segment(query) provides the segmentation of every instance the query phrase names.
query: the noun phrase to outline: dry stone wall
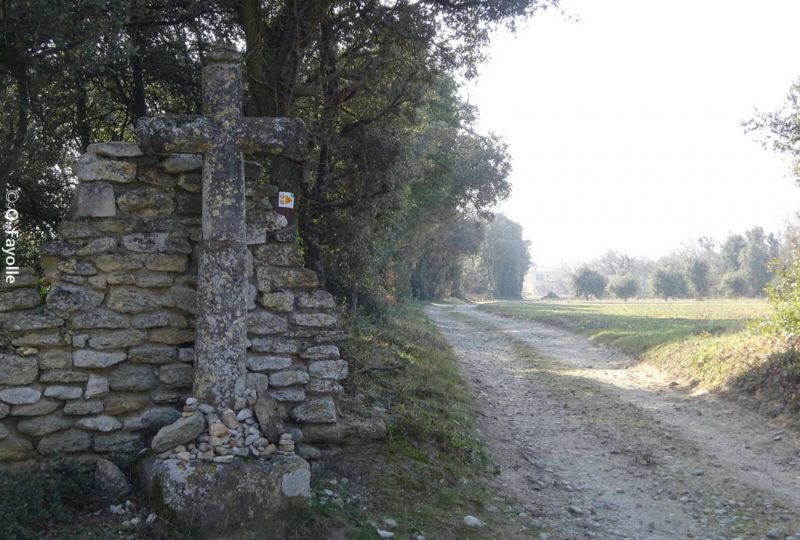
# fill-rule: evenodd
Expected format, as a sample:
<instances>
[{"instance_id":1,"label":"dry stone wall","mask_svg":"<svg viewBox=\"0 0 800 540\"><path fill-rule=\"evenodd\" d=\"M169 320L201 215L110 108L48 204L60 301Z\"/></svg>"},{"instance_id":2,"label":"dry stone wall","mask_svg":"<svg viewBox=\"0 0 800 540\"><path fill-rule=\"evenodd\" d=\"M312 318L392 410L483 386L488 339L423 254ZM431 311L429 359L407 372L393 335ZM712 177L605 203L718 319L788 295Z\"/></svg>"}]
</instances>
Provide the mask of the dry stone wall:
<instances>
[{"instance_id":1,"label":"dry stone wall","mask_svg":"<svg viewBox=\"0 0 800 540\"><path fill-rule=\"evenodd\" d=\"M67 456L84 459L103 454L120 462L148 446L157 430L181 417L179 409L191 393L193 376L198 248L201 237L201 155L148 156L132 143L94 143L74 164L78 183L71 218L60 223L60 240L43 246L41 263L51 287L44 303L37 289L38 281L31 271L22 272L14 284L4 284L0 290L0 322L7 345L0 354L0 465L29 463ZM332 425L337 422L336 395L343 391L340 381L347 376L347 363L340 358L336 342L344 337L336 328L334 297L319 288L316 274L303 266L293 227L272 207L278 193L262 179L263 171L257 164L246 162L247 196L247 241L249 252L247 387L272 403L271 425L261 427L276 433L291 431L298 440L305 425Z\"/></svg>"}]
</instances>

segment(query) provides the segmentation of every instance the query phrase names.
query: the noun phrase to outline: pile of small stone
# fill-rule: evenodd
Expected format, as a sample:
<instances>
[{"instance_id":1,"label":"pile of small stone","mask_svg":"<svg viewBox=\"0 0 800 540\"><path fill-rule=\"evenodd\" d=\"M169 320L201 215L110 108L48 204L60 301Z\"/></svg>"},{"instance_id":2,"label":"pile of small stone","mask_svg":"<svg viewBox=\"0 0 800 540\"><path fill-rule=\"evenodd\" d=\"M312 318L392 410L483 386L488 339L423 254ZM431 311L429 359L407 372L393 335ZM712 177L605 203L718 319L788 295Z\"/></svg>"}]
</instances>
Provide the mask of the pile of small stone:
<instances>
[{"instance_id":1,"label":"pile of small stone","mask_svg":"<svg viewBox=\"0 0 800 540\"><path fill-rule=\"evenodd\" d=\"M219 413L212 405L200 404L194 396L187 399L182 412L182 418L189 418L197 414L203 414L206 428L193 442L179 445L159 456L165 458L177 458L184 461L196 460L211 461L218 463L230 463L237 457L265 457L274 453L289 454L294 453L295 444L291 433L283 433L276 445L270 442L263 434L253 411L257 399L255 391L247 390L244 397L237 398L233 409L227 409Z\"/></svg>"}]
</instances>

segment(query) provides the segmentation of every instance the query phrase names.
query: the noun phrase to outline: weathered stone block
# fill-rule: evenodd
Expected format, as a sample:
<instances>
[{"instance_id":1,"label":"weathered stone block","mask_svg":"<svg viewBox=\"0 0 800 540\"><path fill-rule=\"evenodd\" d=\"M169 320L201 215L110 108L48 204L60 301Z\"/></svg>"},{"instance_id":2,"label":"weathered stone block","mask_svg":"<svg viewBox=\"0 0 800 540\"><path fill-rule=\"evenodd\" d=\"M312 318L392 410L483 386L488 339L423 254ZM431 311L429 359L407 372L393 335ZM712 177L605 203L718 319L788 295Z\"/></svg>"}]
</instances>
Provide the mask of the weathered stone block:
<instances>
[{"instance_id":1,"label":"weathered stone block","mask_svg":"<svg viewBox=\"0 0 800 540\"><path fill-rule=\"evenodd\" d=\"M310 288L317 287L319 283L317 275L313 270L302 268L264 267L258 269L271 274L271 284L274 289L289 288Z\"/></svg>"},{"instance_id":2,"label":"weathered stone block","mask_svg":"<svg viewBox=\"0 0 800 540\"><path fill-rule=\"evenodd\" d=\"M306 397L304 388L298 387L285 387L287 388L271 389L269 392L269 396L276 401L281 402L300 402L305 401Z\"/></svg>"},{"instance_id":3,"label":"weathered stone block","mask_svg":"<svg viewBox=\"0 0 800 540\"><path fill-rule=\"evenodd\" d=\"M172 174L191 172L201 170L203 163L203 159L202 155L192 154L173 154L164 159L161 164L165 171Z\"/></svg>"},{"instance_id":4,"label":"weathered stone block","mask_svg":"<svg viewBox=\"0 0 800 540\"><path fill-rule=\"evenodd\" d=\"M197 295L196 289L182 285L176 285L171 288L165 299L165 305L183 310L189 313L196 313Z\"/></svg>"},{"instance_id":5,"label":"weathered stone block","mask_svg":"<svg viewBox=\"0 0 800 540\"><path fill-rule=\"evenodd\" d=\"M291 410L290 415L293 419L300 422L319 423L335 423L337 419L335 403L331 398L319 398L317 399L309 400L295 407Z\"/></svg>"},{"instance_id":6,"label":"weathered stone block","mask_svg":"<svg viewBox=\"0 0 800 540\"><path fill-rule=\"evenodd\" d=\"M24 460L30 458L33 452L33 447L30 442L14 434L10 434L0 442L0 462L11 462Z\"/></svg>"},{"instance_id":7,"label":"weathered stone block","mask_svg":"<svg viewBox=\"0 0 800 540\"><path fill-rule=\"evenodd\" d=\"M299 370L291 370L287 371L279 372L270 375L270 387L279 387L304 384L309 381L309 375L307 372Z\"/></svg>"},{"instance_id":8,"label":"weathered stone block","mask_svg":"<svg viewBox=\"0 0 800 540\"><path fill-rule=\"evenodd\" d=\"M340 380L346 378L348 374L348 362L341 360L323 360L319 361L315 361L310 363L308 367L309 374L314 377L329 379Z\"/></svg>"},{"instance_id":9,"label":"weathered stone block","mask_svg":"<svg viewBox=\"0 0 800 540\"><path fill-rule=\"evenodd\" d=\"M248 245L258 245L265 244L267 240L267 231L263 224L257 224L247 223L245 240Z\"/></svg>"},{"instance_id":10,"label":"weathered stone block","mask_svg":"<svg viewBox=\"0 0 800 540\"><path fill-rule=\"evenodd\" d=\"M95 486L110 500L120 500L131 492L132 486L129 480L116 464L106 459L101 458L96 460L96 465L94 473Z\"/></svg>"},{"instance_id":11,"label":"weathered stone block","mask_svg":"<svg viewBox=\"0 0 800 540\"><path fill-rule=\"evenodd\" d=\"M56 328L64 325L65 320L50 313L45 312L43 313L25 313L17 314L7 322L6 329L13 332L22 331L41 330L45 329Z\"/></svg>"},{"instance_id":12,"label":"weathered stone block","mask_svg":"<svg viewBox=\"0 0 800 540\"><path fill-rule=\"evenodd\" d=\"M83 394L83 388L74 386L60 386L50 386L45 388L44 396L62 400L69 400L80 399Z\"/></svg>"},{"instance_id":13,"label":"weathered stone block","mask_svg":"<svg viewBox=\"0 0 800 540\"><path fill-rule=\"evenodd\" d=\"M291 357L285 356L276 356L266 355L248 354L246 362L248 370L257 372L269 370L276 370L285 369L291 366L292 362Z\"/></svg>"},{"instance_id":14,"label":"weathered stone block","mask_svg":"<svg viewBox=\"0 0 800 540\"><path fill-rule=\"evenodd\" d=\"M118 329L130 327L130 322L128 317L104 308L98 308L90 312L79 314L72 316L70 320L70 328L75 329Z\"/></svg>"},{"instance_id":15,"label":"weathered stone block","mask_svg":"<svg viewBox=\"0 0 800 540\"><path fill-rule=\"evenodd\" d=\"M108 307L116 311L123 313L141 313L154 310L162 306L163 300L163 296L157 292L134 287L124 286L115 286L110 288L108 302Z\"/></svg>"},{"instance_id":16,"label":"weathered stone block","mask_svg":"<svg viewBox=\"0 0 800 540\"><path fill-rule=\"evenodd\" d=\"M246 389L250 389L254 390L258 392L266 393L268 389L269 385L269 379L268 375L260 373L248 373L246 376Z\"/></svg>"},{"instance_id":17,"label":"weathered stone block","mask_svg":"<svg viewBox=\"0 0 800 540\"><path fill-rule=\"evenodd\" d=\"M23 385L33 382L37 377L39 368L37 360L33 357L21 357L16 355L0 353L0 385Z\"/></svg>"},{"instance_id":18,"label":"weathered stone block","mask_svg":"<svg viewBox=\"0 0 800 540\"><path fill-rule=\"evenodd\" d=\"M141 218L148 218L171 215L175 209L175 204L174 200L162 191L155 188L142 188L123 193L117 199L117 203L121 211L135 216Z\"/></svg>"},{"instance_id":19,"label":"weathered stone block","mask_svg":"<svg viewBox=\"0 0 800 540\"><path fill-rule=\"evenodd\" d=\"M77 187L74 211L74 217L112 217L116 215L115 197L114 188L110 184L104 183L96 184L81 184Z\"/></svg>"},{"instance_id":20,"label":"weathered stone block","mask_svg":"<svg viewBox=\"0 0 800 540\"><path fill-rule=\"evenodd\" d=\"M146 461L140 470L139 477L146 481L144 487L147 496L152 496L159 492L164 512L182 526L198 531L205 538L233 538L248 540L266 537L281 538L287 534L288 523L285 516L299 505L305 505L310 494L310 467L306 461L296 455L275 456L268 460L245 461L237 458L230 465L197 461L183 462L176 459ZM218 497L218 493L236 493L237 497Z\"/></svg>"},{"instance_id":21,"label":"weathered stone block","mask_svg":"<svg viewBox=\"0 0 800 540\"><path fill-rule=\"evenodd\" d=\"M139 330L119 330L100 333L96 333L89 338L89 344L92 348L99 349L113 349L129 347L141 343L146 337L146 333Z\"/></svg>"},{"instance_id":22,"label":"weathered stone block","mask_svg":"<svg viewBox=\"0 0 800 540\"><path fill-rule=\"evenodd\" d=\"M82 371L67 369L54 369L50 370L44 370L40 372L39 380L43 383L67 383L84 382L88 380L90 375L89 373Z\"/></svg>"},{"instance_id":23,"label":"weathered stone block","mask_svg":"<svg viewBox=\"0 0 800 540\"><path fill-rule=\"evenodd\" d=\"M165 312L157 312L153 313L149 313L135 316L131 322L131 325L136 328L144 329L148 329L166 326L170 324L170 315Z\"/></svg>"},{"instance_id":24,"label":"weathered stone block","mask_svg":"<svg viewBox=\"0 0 800 540\"><path fill-rule=\"evenodd\" d=\"M145 257L144 262L146 268L150 270L168 272L176 272L181 273L186 271L188 267L188 256L181 254L153 254Z\"/></svg>"},{"instance_id":25,"label":"weathered stone block","mask_svg":"<svg viewBox=\"0 0 800 540\"><path fill-rule=\"evenodd\" d=\"M122 237L122 245L130 251L146 253L163 253L167 251L167 244L170 234L162 231L161 233L141 233L126 235Z\"/></svg>"},{"instance_id":26,"label":"weathered stone block","mask_svg":"<svg viewBox=\"0 0 800 540\"><path fill-rule=\"evenodd\" d=\"M294 303L294 294L290 291L277 291L279 292L267 293L262 293L260 300L261 305L267 309L282 312L287 312L291 311Z\"/></svg>"},{"instance_id":27,"label":"weathered stone block","mask_svg":"<svg viewBox=\"0 0 800 540\"><path fill-rule=\"evenodd\" d=\"M47 298L47 306L56 313L58 314L92 310L100 305L104 298L104 293L74 285L66 284L57 284L51 288Z\"/></svg>"},{"instance_id":28,"label":"weathered stone block","mask_svg":"<svg viewBox=\"0 0 800 540\"><path fill-rule=\"evenodd\" d=\"M290 316L290 321L293 325L319 328L330 327L336 325L336 318L334 315L323 313L292 313Z\"/></svg>"},{"instance_id":29,"label":"weathered stone block","mask_svg":"<svg viewBox=\"0 0 800 540\"><path fill-rule=\"evenodd\" d=\"M0 402L0 419L7 417L10 413L12 408L8 405L4 403Z\"/></svg>"},{"instance_id":30,"label":"weathered stone block","mask_svg":"<svg viewBox=\"0 0 800 540\"><path fill-rule=\"evenodd\" d=\"M102 401L96 400L73 400L65 404L64 409L64 415L74 415L78 416L83 415L94 415L102 413L104 409Z\"/></svg>"},{"instance_id":31,"label":"weathered stone block","mask_svg":"<svg viewBox=\"0 0 800 540\"><path fill-rule=\"evenodd\" d=\"M89 434L84 431L74 429L70 429L62 432L44 436L39 442L37 446L37 451L43 455L51 455L87 451L91 446L91 438Z\"/></svg>"},{"instance_id":32,"label":"weathered stone block","mask_svg":"<svg viewBox=\"0 0 800 540\"><path fill-rule=\"evenodd\" d=\"M318 393L340 393L344 391L342 386L334 380L328 379L320 379L312 377L308 384L307 383L306 388L309 392Z\"/></svg>"},{"instance_id":33,"label":"weathered stone block","mask_svg":"<svg viewBox=\"0 0 800 540\"><path fill-rule=\"evenodd\" d=\"M129 348L128 356L129 360L136 363L159 364L169 363L175 360L176 356L176 348L168 345L148 345L150 344Z\"/></svg>"},{"instance_id":34,"label":"weathered stone block","mask_svg":"<svg viewBox=\"0 0 800 540\"><path fill-rule=\"evenodd\" d=\"M77 250L75 254L79 256L88 256L104 254L114 250L117 245L116 239L111 237L104 237L93 240L83 247Z\"/></svg>"},{"instance_id":35,"label":"weathered stone block","mask_svg":"<svg viewBox=\"0 0 800 540\"><path fill-rule=\"evenodd\" d=\"M11 388L3 390L0 390L0 401L6 402L12 405L29 404L37 402L41 397L42 394L40 390L33 388L23 387L21 388Z\"/></svg>"},{"instance_id":36,"label":"weathered stone block","mask_svg":"<svg viewBox=\"0 0 800 540\"><path fill-rule=\"evenodd\" d=\"M113 141L115 142L92 143L87 148L87 152L103 156L115 158L136 157L144 155L139 146L135 143L121 142Z\"/></svg>"},{"instance_id":37,"label":"weathered stone block","mask_svg":"<svg viewBox=\"0 0 800 540\"><path fill-rule=\"evenodd\" d=\"M88 430L104 432L116 431L122 428L122 423L114 417L107 415L101 415L96 417L82 418L77 421L77 425Z\"/></svg>"},{"instance_id":38,"label":"weathered stone block","mask_svg":"<svg viewBox=\"0 0 800 540\"><path fill-rule=\"evenodd\" d=\"M14 406L11 412L11 416L42 416L53 412L58 409L61 405L59 402L47 399L40 399L33 403Z\"/></svg>"},{"instance_id":39,"label":"weathered stone block","mask_svg":"<svg viewBox=\"0 0 800 540\"><path fill-rule=\"evenodd\" d=\"M12 344L18 347L30 347L53 346L64 345L69 343L68 336L67 336L59 331L40 331L38 332L25 334L12 339Z\"/></svg>"},{"instance_id":40,"label":"weathered stone block","mask_svg":"<svg viewBox=\"0 0 800 540\"><path fill-rule=\"evenodd\" d=\"M181 417L181 414L175 409L171 407L154 407L144 412L125 421L124 431L134 431L145 430L152 431L170 425Z\"/></svg>"},{"instance_id":41,"label":"weathered stone block","mask_svg":"<svg viewBox=\"0 0 800 540\"><path fill-rule=\"evenodd\" d=\"M157 380L153 368L147 365L129 364L123 364L115 369L108 377L110 388L115 391L142 391L154 388L157 384Z\"/></svg>"},{"instance_id":42,"label":"weathered stone block","mask_svg":"<svg viewBox=\"0 0 800 540\"><path fill-rule=\"evenodd\" d=\"M170 386L177 387L191 387L193 382L193 369L190 364L182 363L175 363L162 366L159 370L159 380Z\"/></svg>"},{"instance_id":43,"label":"weathered stone block","mask_svg":"<svg viewBox=\"0 0 800 540\"><path fill-rule=\"evenodd\" d=\"M46 435L69 428L73 425L72 420L67 419L58 414L50 414L52 415L43 416L19 421L16 428L22 433L36 437L40 437Z\"/></svg>"},{"instance_id":44,"label":"weathered stone block","mask_svg":"<svg viewBox=\"0 0 800 540\"><path fill-rule=\"evenodd\" d=\"M301 358L313 360L334 359L338 358L340 354L338 347L334 345L316 345L308 348L301 354Z\"/></svg>"},{"instance_id":45,"label":"weathered stone block","mask_svg":"<svg viewBox=\"0 0 800 540\"><path fill-rule=\"evenodd\" d=\"M92 263L86 260L73 258L66 259L58 260L57 266L60 272L66 274L71 274L75 276L92 276L97 274L97 269Z\"/></svg>"},{"instance_id":46,"label":"weathered stone block","mask_svg":"<svg viewBox=\"0 0 800 540\"><path fill-rule=\"evenodd\" d=\"M193 342L195 338L195 332L191 329L165 328L160 328L149 332L149 340L158 343L176 345Z\"/></svg>"},{"instance_id":47,"label":"weathered stone block","mask_svg":"<svg viewBox=\"0 0 800 540\"><path fill-rule=\"evenodd\" d=\"M33 308L37 306L41 303L41 298L35 288L20 288L18 289L13 289L7 292L0 292L0 312L6 312Z\"/></svg>"},{"instance_id":48,"label":"weathered stone block","mask_svg":"<svg viewBox=\"0 0 800 540\"><path fill-rule=\"evenodd\" d=\"M173 448L178 445L194 441L205 430L205 419L201 413L196 413L190 416L180 418L173 423L161 428L152 440L151 447L155 452L162 452Z\"/></svg>"},{"instance_id":49,"label":"weathered stone block","mask_svg":"<svg viewBox=\"0 0 800 540\"><path fill-rule=\"evenodd\" d=\"M84 220L79 220L75 221L71 220L62 220L59 225L58 229L61 237L68 240L75 239L93 238L98 236L98 231L92 224L88 223Z\"/></svg>"},{"instance_id":50,"label":"weathered stone block","mask_svg":"<svg viewBox=\"0 0 800 540\"><path fill-rule=\"evenodd\" d=\"M195 174L189 173L187 174L183 174L178 177L177 186L186 191L193 193L201 193L202 189L202 178L201 174Z\"/></svg>"},{"instance_id":51,"label":"weathered stone block","mask_svg":"<svg viewBox=\"0 0 800 540\"><path fill-rule=\"evenodd\" d=\"M40 250L40 254L43 256L68 257L76 254L77 246L60 240L56 240L52 241L48 241L43 243Z\"/></svg>"},{"instance_id":52,"label":"weathered stone block","mask_svg":"<svg viewBox=\"0 0 800 540\"><path fill-rule=\"evenodd\" d=\"M160 405L169 405L176 406L185 402L185 399L190 395L187 389L180 389L176 387L161 386L151 392L151 398L154 403Z\"/></svg>"},{"instance_id":53,"label":"weathered stone block","mask_svg":"<svg viewBox=\"0 0 800 540\"><path fill-rule=\"evenodd\" d=\"M140 434L130 433L116 432L118 433L98 434L94 436L93 449L95 452L120 454L135 454L144 447L144 443Z\"/></svg>"},{"instance_id":54,"label":"weathered stone block","mask_svg":"<svg viewBox=\"0 0 800 540\"><path fill-rule=\"evenodd\" d=\"M105 413L113 416L139 411L146 407L150 402L149 397L145 394L114 393L106 396L103 401Z\"/></svg>"},{"instance_id":55,"label":"weathered stone block","mask_svg":"<svg viewBox=\"0 0 800 540\"><path fill-rule=\"evenodd\" d=\"M135 163L125 161L106 159L93 153L85 153L76 160L72 170L81 181L100 181L104 180L119 183L129 183L133 181L136 175L136 171L137 167Z\"/></svg>"},{"instance_id":56,"label":"weathered stone block","mask_svg":"<svg viewBox=\"0 0 800 540\"><path fill-rule=\"evenodd\" d=\"M114 272L139 269L143 267L142 260L142 255L134 253L125 253L121 254L109 254L97 256L94 260L97 267L104 272Z\"/></svg>"},{"instance_id":57,"label":"weathered stone block","mask_svg":"<svg viewBox=\"0 0 800 540\"><path fill-rule=\"evenodd\" d=\"M43 370L67 368L72 365L72 353L66 350L58 349L55 349L42 352L38 355L38 362L39 368Z\"/></svg>"},{"instance_id":58,"label":"weathered stone block","mask_svg":"<svg viewBox=\"0 0 800 540\"><path fill-rule=\"evenodd\" d=\"M296 305L301 308L308 309L331 309L336 307L336 303L334 297L329 292L322 290L318 290L313 292L309 292L299 293L296 298Z\"/></svg>"},{"instance_id":59,"label":"weathered stone block","mask_svg":"<svg viewBox=\"0 0 800 540\"><path fill-rule=\"evenodd\" d=\"M251 350L257 352L288 354L297 352L299 347L296 341L289 339L274 337L253 337L251 340Z\"/></svg>"},{"instance_id":60,"label":"weathered stone block","mask_svg":"<svg viewBox=\"0 0 800 540\"><path fill-rule=\"evenodd\" d=\"M281 333L286 331L288 327L287 317L274 314L264 311L254 311L247 314L247 330L249 334L261 335L265 335Z\"/></svg>"},{"instance_id":61,"label":"weathered stone block","mask_svg":"<svg viewBox=\"0 0 800 540\"><path fill-rule=\"evenodd\" d=\"M139 172L137 179L141 183L168 189L174 188L176 184L176 180L175 176L153 168L147 168Z\"/></svg>"},{"instance_id":62,"label":"weathered stone block","mask_svg":"<svg viewBox=\"0 0 800 540\"><path fill-rule=\"evenodd\" d=\"M76 350L73 355L73 363L76 367L91 368L106 368L122 362L127 358L126 352L105 352L85 350Z\"/></svg>"},{"instance_id":63,"label":"weathered stone block","mask_svg":"<svg viewBox=\"0 0 800 540\"><path fill-rule=\"evenodd\" d=\"M183 347L178 349L178 361L183 362L193 363L195 359L194 347Z\"/></svg>"},{"instance_id":64,"label":"weathered stone block","mask_svg":"<svg viewBox=\"0 0 800 540\"><path fill-rule=\"evenodd\" d=\"M108 380L104 377L95 374L91 374L86 384L84 395L86 399L98 398L107 395L109 392L109 387Z\"/></svg>"}]
</instances>

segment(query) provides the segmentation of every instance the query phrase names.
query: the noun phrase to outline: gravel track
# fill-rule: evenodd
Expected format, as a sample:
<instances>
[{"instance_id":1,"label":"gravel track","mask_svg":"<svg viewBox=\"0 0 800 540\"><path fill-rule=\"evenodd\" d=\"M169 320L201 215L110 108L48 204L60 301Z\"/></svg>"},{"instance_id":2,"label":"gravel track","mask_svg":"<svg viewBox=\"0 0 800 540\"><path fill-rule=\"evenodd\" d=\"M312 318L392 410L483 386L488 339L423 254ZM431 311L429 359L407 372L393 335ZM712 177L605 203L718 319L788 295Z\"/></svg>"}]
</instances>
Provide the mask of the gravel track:
<instances>
[{"instance_id":1,"label":"gravel track","mask_svg":"<svg viewBox=\"0 0 800 540\"><path fill-rule=\"evenodd\" d=\"M800 440L737 405L677 384L660 372L625 355L593 344L581 336L531 321L520 321L482 312L469 305L431 305L426 311L458 354L462 371L472 387L479 413L479 429L501 471L496 480L497 488L519 500L535 527L545 531L540 538L561 539L598 538L660 539L665 538L751 539L774 538L800 540Z\"/></svg>"}]
</instances>

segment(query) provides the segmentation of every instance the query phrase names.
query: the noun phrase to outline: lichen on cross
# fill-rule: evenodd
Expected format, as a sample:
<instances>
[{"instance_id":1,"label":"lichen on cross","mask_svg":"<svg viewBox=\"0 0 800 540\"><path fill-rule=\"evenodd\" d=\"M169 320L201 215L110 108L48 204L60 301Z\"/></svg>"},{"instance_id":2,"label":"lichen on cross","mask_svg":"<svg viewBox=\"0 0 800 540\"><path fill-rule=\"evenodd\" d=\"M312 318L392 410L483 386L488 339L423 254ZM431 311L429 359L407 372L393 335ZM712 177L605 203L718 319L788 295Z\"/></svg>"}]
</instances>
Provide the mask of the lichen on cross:
<instances>
[{"instance_id":1,"label":"lichen on cross","mask_svg":"<svg viewBox=\"0 0 800 540\"><path fill-rule=\"evenodd\" d=\"M204 154L202 179L202 241L198 272L195 352L194 393L199 400L221 409L232 408L236 397L243 395L246 370L246 241L245 188L242 153L280 153L297 160L302 159L306 143L305 127L301 120L284 118L242 117L241 55L232 46L218 46L208 53L202 75L203 116L177 116L140 119L136 129L141 148L157 154L180 153Z\"/></svg>"}]
</instances>

